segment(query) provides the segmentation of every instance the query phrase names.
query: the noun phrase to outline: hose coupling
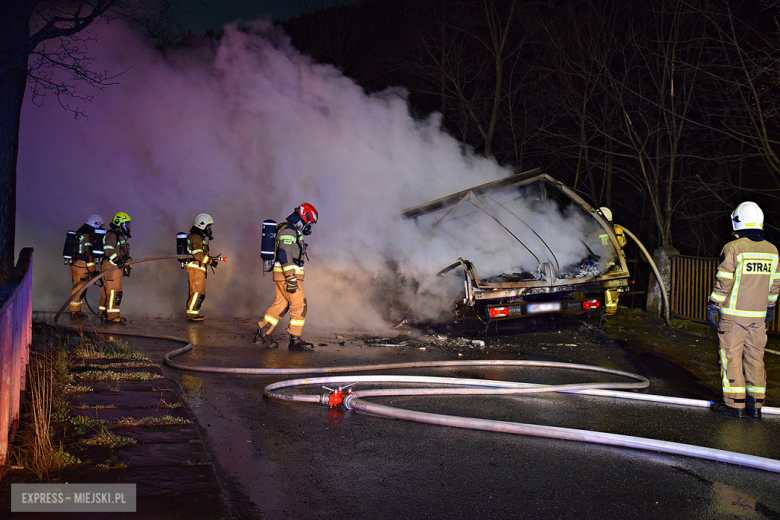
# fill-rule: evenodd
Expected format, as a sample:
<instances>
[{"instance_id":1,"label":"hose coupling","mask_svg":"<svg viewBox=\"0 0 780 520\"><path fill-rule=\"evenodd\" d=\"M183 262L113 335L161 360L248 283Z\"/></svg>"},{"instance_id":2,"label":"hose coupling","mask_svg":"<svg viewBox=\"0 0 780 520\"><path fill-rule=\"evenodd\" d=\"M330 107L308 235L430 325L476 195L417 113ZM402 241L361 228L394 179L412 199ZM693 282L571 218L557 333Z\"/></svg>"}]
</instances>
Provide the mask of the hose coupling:
<instances>
[{"instance_id":1,"label":"hose coupling","mask_svg":"<svg viewBox=\"0 0 780 520\"><path fill-rule=\"evenodd\" d=\"M349 388L357 383L351 383L351 384L340 387L336 390L324 386L322 387L331 392L327 396L327 403L331 409L335 406L341 405L344 400L345 396L354 395L354 393ZM321 401L325 405L325 395L323 395Z\"/></svg>"}]
</instances>

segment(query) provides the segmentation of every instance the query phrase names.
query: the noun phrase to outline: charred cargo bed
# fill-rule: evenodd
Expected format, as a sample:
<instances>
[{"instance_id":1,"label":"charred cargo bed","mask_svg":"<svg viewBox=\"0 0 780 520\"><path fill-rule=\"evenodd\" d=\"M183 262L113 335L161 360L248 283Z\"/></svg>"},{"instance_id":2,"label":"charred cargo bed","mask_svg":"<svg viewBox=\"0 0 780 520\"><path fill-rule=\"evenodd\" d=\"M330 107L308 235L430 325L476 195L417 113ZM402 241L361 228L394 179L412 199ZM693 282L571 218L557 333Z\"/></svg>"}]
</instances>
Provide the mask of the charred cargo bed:
<instances>
[{"instance_id":1,"label":"charred cargo bed","mask_svg":"<svg viewBox=\"0 0 780 520\"><path fill-rule=\"evenodd\" d=\"M502 255L513 248L520 252L506 255L508 265L501 265L499 273L481 278L474 263L464 258L468 254L477 254L479 249L468 243L463 245L464 255L438 273L442 277L458 269L464 275L463 296L456 303L456 314L462 316L472 313L487 321L519 318L544 314L603 314L606 291L616 294L628 291L629 273L622 248L611 224L600 210L592 207L568 187L537 169L462 191L403 211L402 217L416 220L419 226L427 226L420 219L446 209L427 229L432 232L446 221L458 218L458 212L465 213L454 227L460 229L482 213L490 217L490 224L504 229L506 244L500 246ZM577 221L576 233L562 234L566 230L549 226L547 219L566 221ZM561 254L559 244L581 242L580 253L575 250ZM539 216L546 225L532 226L525 221ZM558 257L567 256L570 260L561 267ZM536 265L535 269L517 269L522 264ZM524 211L528 215L525 220L520 216ZM470 205L471 213L463 208ZM484 223L479 229L486 230Z\"/></svg>"}]
</instances>

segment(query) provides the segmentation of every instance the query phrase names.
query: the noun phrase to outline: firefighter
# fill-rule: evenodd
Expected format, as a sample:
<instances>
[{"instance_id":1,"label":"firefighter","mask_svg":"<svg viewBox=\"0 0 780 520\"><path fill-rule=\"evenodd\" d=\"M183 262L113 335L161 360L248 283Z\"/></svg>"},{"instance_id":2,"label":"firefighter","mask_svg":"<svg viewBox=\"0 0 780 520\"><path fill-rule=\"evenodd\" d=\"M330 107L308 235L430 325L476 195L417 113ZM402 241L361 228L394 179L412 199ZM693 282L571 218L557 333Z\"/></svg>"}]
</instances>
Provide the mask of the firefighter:
<instances>
[{"instance_id":1,"label":"firefighter","mask_svg":"<svg viewBox=\"0 0 780 520\"><path fill-rule=\"evenodd\" d=\"M617 254L623 254L622 249L627 242L623 228L614 224L612 218L612 213L610 209L602 206L599 210L612 226L621 249L617 251ZM614 315L617 311L620 292L614 289L607 289L605 292L605 315ZM602 231L599 237L605 248L609 247L611 243L610 237L607 233ZM614 262L610 261L608 265L610 269L619 271L620 267Z\"/></svg>"},{"instance_id":2,"label":"firefighter","mask_svg":"<svg viewBox=\"0 0 780 520\"><path fill-rule=\"evenodd\" d=\"M219 264L209 254L209 241L213 239L211 226L215 223L210 215L203 213L196 217L187 237L187 251L195 258L187 263L188 285L188 296L186 308L186 317L188 321L204 321L206 317L200 314L200 309L206 295L207 266L214 268Z\"/></svg>"},{"instance_id":3,"label":"firefighter","mask_svg":"<svg viewBox=\"0 0 780 520\"><path fill-rule=\"evenodd\" d=\"M102 279L102 290L99 305L100 318L111 323L125 323L125 318L120 316L120 306L123 294L122 277L129 276L132 266L127 263L132 260L130 256L130 249L127 239L131 238L130 230L131 218L127 213L119 212L113 218L106 234L104 248L104 260L101 267L101 271L107 271L116 267L117 269L104 275Z\"/></svg>"},{"instance_id":4,"label":"firefighter","mask_svg":"<svg viewBox=\"0 0 780 520\"><path fill-rule=\"evenodd\" d=\"M307 246L303 238L311 233L312 225L318 221L317 210L311 204L303 203L278 227L276 237L276 250L273 271L273 280L275 284L275 299L265 314L254 337L254 342L268 348L277 348L278 344L269 337L283 315L289 310L290 320L287 330L289 337L288 350L313 350L313 345L300 338L307 313L307 303L302 284L305 275L304 266Z\"/></svg>"},{"instance_id":5,"label":"firefighter","mask_svg":"<svg viewBox=\"0 0 780 520\"><path fill-rule=\"evenodd\" d=\"M96 229L103 229L103 219L99 215L93 214L76 232L76 238L77 242L70 268L72 283L71 300L69 306L70 315L73 320L86 319L87 315L82 312L85 290L78 291L77 286L97 275L95 259L93 252L93 243Z\"/></svg>"},{"instance_id":6,"label":"firefighter","mask_svg":"<svg viewBox=\"0 0 780 520\"><path fill-rule=\"evenodd\" d=\"M722 381L723 403L715 403L712 410L733 417L742 417L746 414L751 417L760 418L766 390L766 375L764 367L764 349L767 342L766 323L771 322L780 291L780 266L778 260L778 249L764 238L763 224L764 216L759 206L753 202L742 202L731 214L732 226L736 240L729 242L723 247L713 290L709 297L706 316L708 324L718 331L720 368Z\"/></svg>"}]
</instances>

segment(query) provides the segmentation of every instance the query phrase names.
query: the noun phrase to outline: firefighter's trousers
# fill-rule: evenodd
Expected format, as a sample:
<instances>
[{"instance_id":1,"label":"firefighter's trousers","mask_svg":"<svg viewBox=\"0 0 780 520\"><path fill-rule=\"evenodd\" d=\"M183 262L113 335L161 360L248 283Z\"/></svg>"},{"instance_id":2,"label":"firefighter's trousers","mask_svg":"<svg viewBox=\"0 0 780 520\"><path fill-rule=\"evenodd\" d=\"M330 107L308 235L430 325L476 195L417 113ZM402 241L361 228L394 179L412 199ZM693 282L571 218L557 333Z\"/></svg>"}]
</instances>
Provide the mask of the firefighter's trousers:
<instances>
[{"instance_id":1,"label":"firefighter's trousers","mask_svg":"<svg viewBox=\"0 0 780 520\"><path fill-rule=\"evenodd\" d=\"M620 294L619 292L613 289L609 289L605 291L605 313L608 315L614 315L617 311Z\"/></svg>"},{"instance_id":2,"label":"firefighter's trousers","mask_svg":"<svg viewBox=\"0 0 780 520\"><path fill-rule=\"evenodd\" d=\"M205 267L201 267L188 265L186 270L188 275L188 296L186 310L187 318L192 318L199 315L201 306L205 298L206 290L206 272Z\"/></svg>"},{"instance_id":3,"label":"firefighter's trousers","mask_svg":"<svg viewBox=\"0 0 780 520\"><path fill-rule=\"evenodd\" d=\"M117 269L100 278L103 284L99 304L99 313L104 316L109 320L113 320L120 317L120 306L123 292L122 279L122 269ZM104 271L113 268L114 266L106 262L104 265Z\"/></svg>"},{"instance_id":4,"label":"firefighter's trousers","mask_svg":"<svg viewBox=\"0 0 780 520\"><path fill-rule=\"evenodd\" d=\"M735 322L721 313L721 317L718 330L720 362L724 403L729 406L736 408L745 408L746 395L755 397L755 407L760 408L765 397L766 387L766 376L764 364L764 349L767 342L766 326L763 320L747 324Z\"/></svg>"},{"instance_id":5,"label":"firefighter's trousers","mask_svg":"<svg viewBox=\"0 0 780 520\"><path fill-rule=\"evenodd\" d=\"M85 261L79 260L70 265L70 272L72 280L72 288L71 295L72 299L69 305L69 309L71 313L77 312L81 312L85 290L77 291L77 287L84 282L88 280L89 276L89 269Z\"/></svg>"},{"instance_id":6,"label":"firefighter's trousers","mask_svg":"<svg viewBox=\"0 0 780 520\"><path fill-rule=\"evenodd\" d=\"M274 329L283 315L289 310L290 314L290 321L287 331L290 335L301 336L307 310L307 302L302 285L302 281L298 279L298 287L297 291L293 293L288 293L285 281L277 281L275 284L275 298L272 304L266 312L263 320L257 324L266 334L270 334Z\"/></svg>"}]
</instances>

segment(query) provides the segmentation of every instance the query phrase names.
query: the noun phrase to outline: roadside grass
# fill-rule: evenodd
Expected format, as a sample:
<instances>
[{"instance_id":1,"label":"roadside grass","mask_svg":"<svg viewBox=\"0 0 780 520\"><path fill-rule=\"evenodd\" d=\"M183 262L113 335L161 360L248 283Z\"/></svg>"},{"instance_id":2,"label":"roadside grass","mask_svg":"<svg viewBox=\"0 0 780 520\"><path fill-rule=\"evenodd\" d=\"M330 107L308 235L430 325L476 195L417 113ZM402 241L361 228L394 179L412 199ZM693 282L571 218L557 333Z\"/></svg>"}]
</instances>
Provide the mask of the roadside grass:
<instances>
[{"instance_id":1,"label":"roadside grass","mask_svg":"<svg viewBox=\"0 0 780 520\"><path fill-rule=\"evenodd\" d=\"M83 441L84 444L92 446L97 446L113 448L130 446L135 445L137 441L134 439L129 437L121 436L115 434L105 427L101 427L96 435Z\"/></svg>"},{"instance_id":2,"label":"roadside grass","mask_svg":"<svg viewBox=\"0 0 780 520\"><path fill-rule=\"evenodd\" d=\"M27 377L24 395L20 408L19 428L10 451L10 457L16 465L28 468L41 480L48 479L49 472L69 465L78 463L78 459L67 453L60 444L56 449L52 425L58 419L69 415L67 397L65 388L70 382L68 371L70 356L68 350L63 345L63 337L46 333L46 328L43 334L34 330L27 370Z\"/></svg>"},{"instance_id":3,"label":"roadside grass","mask_svg":"<svg viewBox=\"0 0 780 520\"><path fill-rule=\"evenodd\" d=\"M98 410L114 409L118 408L114 405L78 405L71 408L78 410Z\"/></svg>"},{"instance_id":4,"label":"roadside grass","mask_svg":"<svg viewBox=\"0 0 780 520\"><path fill-rule=\"evenodd\" d=\"M162 378L161 375L148 372L118 372L110 370L89 370L72 375L76 381L89 382L104 382L127 381L148 381Z\"/></svg>"},{"instance_id":5,"label":"roadside grass","mask_svg":"<svg viewBox=\"0 0 780 520\"><path fill-rule=\"evenodd\" d=\"M134 426L156 426L179 425L191 424L191 420L184 418L167 415L150 416L139 418L127 418L125 417L112 420L100 419L94 419L84 416L73 416L69 418L69 422L76 432L80 433L84 433L90 430L94 430L103 429L108 430L119 427Z\"/></svg>"},{"instance_id":6,"label":"roadside grass","mask_svg":"<svg viewBox=\"0 0 780 520\"><path fill-rule=\"evenodd\" d=\"M206 459L198 459L194 460L187 458L182 464L185 466L206 466L211 465L211 462Z\"/></svg>"},{"instance_id":7,"label":"roadside grass","mask_svg":"<svg viewBox=\"0 0 780 520\"><path fill-rule=\"evenodd\" d=\"M50 473L72 465L82 464L80 460L68 452L62 441L68 437L72 443L91 446L118 447L134 445L136 441L132 438L116 435L110 429L121 426L162 425L189 424L189 420L168 415L135 419L124 418L110 421L89 418L73 414L75 407L69 402L73 397L94 391L90 383L155 380L163 377L147 371L120 372L119 369L138 369L157 366L146 356L132 350L122 341L84 334L67 333L50 325L34 324L25 391L20 404L19 426L13 445L9 447L9 465L16 469L25 468L33 472L40 481L48 481ZM110 461L99 467L112 468L127 467L125 462ZM90 429L98 433L87 439L72 439L69 431L80 436L86 434ZM81 406L77 408L97 410L116 408L110 405ZM169 404L162 400L161 408L176 408L180 403ZM116 362L100 363L105 360Z\"/></svg>"},{"instance_id":8,"label":"roadside grass","mask_svg":"<svg viewBox=\"0 0 780 520\"><path fill-rule=\"evenodd\" d=\"M149 361L129 361L127 362L118 362L99 364L94 365L90 364L85 367L89 369L101 370L105 370L127 368L138 368L157 367L157 364Z\"/></svg>"},{"instance_id":9,"label":"roadside grass","mask_svg":"<svg viewBox=\"0 0 780 520\"><path fill-rule=\"evenodd\" d=\"M96 467L107 469L124 469L128 467L127 463L119 460L114 456L107 460L102 464L96 464Z\"/></svg>"},{"instance_id":10,"label":"roadside grass","mask_svg":"<svg viewBox=\"0 0 780 520\"><path fill-rule=\"evenodd\" d=\"M112 421L111 422L112 427L127 426L158 426L191 424L190 420L185 418L177 417L165 414L167 415L151 416L136 419L128 418L123 418Z\"/></svg>"}]
</instances>

